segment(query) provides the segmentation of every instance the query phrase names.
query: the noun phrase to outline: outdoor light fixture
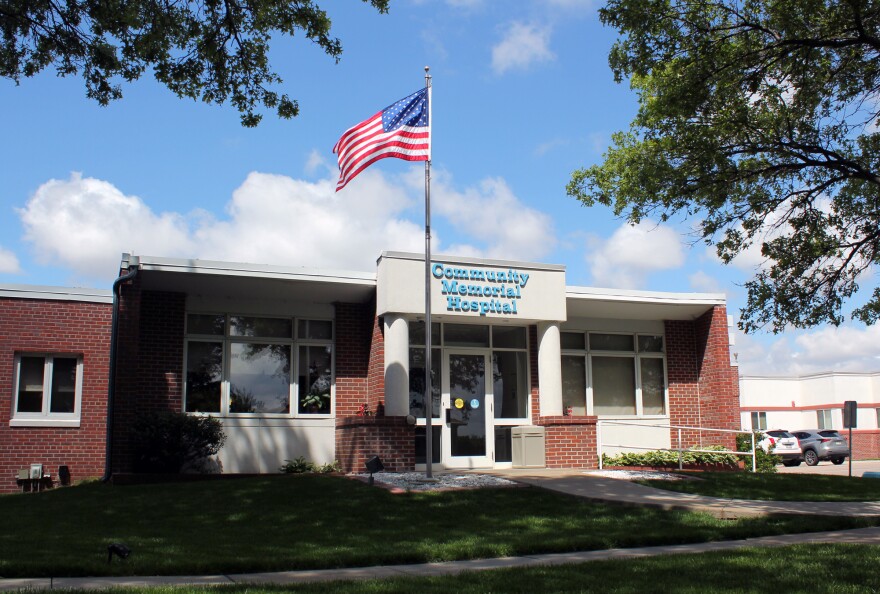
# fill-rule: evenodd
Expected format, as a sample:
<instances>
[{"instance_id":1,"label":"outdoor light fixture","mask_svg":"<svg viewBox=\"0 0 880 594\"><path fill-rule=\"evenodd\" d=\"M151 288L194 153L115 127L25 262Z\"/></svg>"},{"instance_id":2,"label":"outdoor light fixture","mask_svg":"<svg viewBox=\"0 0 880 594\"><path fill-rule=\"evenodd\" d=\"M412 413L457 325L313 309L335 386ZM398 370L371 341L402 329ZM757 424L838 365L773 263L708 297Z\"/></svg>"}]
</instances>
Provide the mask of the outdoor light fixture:
<instances>
[{"instance_id":1,"label":"outdoor light fixture","mask_svg":"<svg viewBox=\"0 0 880 594\"><path fill-rule=\"evenodd\" d=\"M68 465L60 465L58 473L59 481L62 486L70 486L71 477Z\"/></svg>"},{"instance_id":2,"label":"outdoor light fixture","mask_svg":"<svg viewBox=\"0 0 880 594\"><path fill-rule=\"evenodd\" d=\"M374 456L365 462L366 469L370 474L368 483L371 487L374 483L373 473L378 472L384 470L384 466L379 457L378 456Z\"/></svg>"},{"instance_id":3,"label":"outdoor light fixture","mask_svg":"<svg viewBox=\"0 0 880 594\"><path fill-rule=\"evenodd\" d=\"M121 559L126 559L131 553L131 549L125 545L121 543L113 543L108 546L108 564L111 563L113 555L117 555Z\"/></svg>"}]
</instances>

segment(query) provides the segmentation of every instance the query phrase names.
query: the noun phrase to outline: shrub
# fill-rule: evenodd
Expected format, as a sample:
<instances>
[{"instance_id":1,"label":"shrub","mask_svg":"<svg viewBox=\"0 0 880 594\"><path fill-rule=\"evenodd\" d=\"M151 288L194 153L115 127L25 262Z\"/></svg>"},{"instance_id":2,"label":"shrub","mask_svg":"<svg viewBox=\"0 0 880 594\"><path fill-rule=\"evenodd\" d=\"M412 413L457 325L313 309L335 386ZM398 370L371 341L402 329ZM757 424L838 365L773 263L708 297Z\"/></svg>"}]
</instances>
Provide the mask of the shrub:
<instances>
[{"instance_id":1,"label":"shrub","mask_svg":"<svg viewBox=\"0 0 880 594\"><path fill-rule=\"evenodd\" d=\"M756 472L765 473L773 473L777 472L777 464L781 462L781 458L766 452L757 445L761 438L761 433L755 432L754 438L756 458L755 460ZM737 434L737 451L750 452L752 447L752 438L747 434ZM746 457L746 465L749 466L749 461Z\"/></svg>"},{"instance_id":2,"label":"shrub","mask_svg":"<svg viewBox=\"0 0 880 594\"><path fill-rule=\"evenodd\" d=\"M324 474L334 472L339 472L342 468L337 460L320 466L306 460L303 455L299 457L293 460L285 460L285 462L279 469L280 472L289 474L312 473L317 473Z\"/></svg>"},{"instance_id":3,"label":"shrub","mask_svg":"<svg viewBox=\"0 0 880 594\"><path fill-rule=\"evenodd\" d=\"M135 468L136 472L179 473L188 467L194 467L209 457L217 454L225 442L226 438L219 420L209 416L197 416L179 412L163 411L142 415L133 426L133 437L135 456Z\"/></svg>"},{"instance_id":4,"label":"shrub","mask_svg":"<svg viewBox=\"0 0 880 594\"><path fill-rule=\"evenodd\" d=\"M603 455L603 465L618 466L676 467L679 463L679 455L677 451L655 450L644 452L634 453L624 452L614 456ZM732 454L704 452L696 452L684 451L682 455L682 462L686 465L700 465L719 466L733 468L738 468L738 457ZM722 446L708 446L701 449L722 451L726 449Z\"/></svg>"}]
</instances>

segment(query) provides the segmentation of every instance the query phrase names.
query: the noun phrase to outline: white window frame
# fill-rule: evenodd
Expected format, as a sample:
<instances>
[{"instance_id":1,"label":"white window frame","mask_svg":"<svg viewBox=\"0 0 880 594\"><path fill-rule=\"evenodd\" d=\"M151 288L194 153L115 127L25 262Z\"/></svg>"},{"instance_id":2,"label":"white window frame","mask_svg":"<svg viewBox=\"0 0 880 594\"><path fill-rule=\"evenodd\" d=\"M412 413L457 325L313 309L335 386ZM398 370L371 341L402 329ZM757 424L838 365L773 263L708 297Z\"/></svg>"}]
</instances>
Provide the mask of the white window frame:
<instances>
[{"instance_id":1,"label":"white window frame","mask_svg":"<svg viewBox=\"0 0 880 594\"><path fill-rule=\"evenodd\" d=\"M561 349L561 356L583 356L586 360L585 368L586 372L586 416L595 416L593 393L593 356L629 358L633 360L634 368L635 398L635 415L627 414L597 415L601 418L620 418L669 419L669 382L665 335L661 333L643 332L623 332L579 330L563 330L562 332L581 333L585 335L586 350L574 349ZM662 360L664 379L663 391L664 395L664 414L645 414L643 404L641 370L641 360L647 358ZM629 336L633 338L633 351L593 350L590 340L590 334L612 334ZM638 352L639 336L661 337L663 345L661 352Z\"/></svg>"},{"instance_id":2,"label":"white window frame","mask_svg":"<svg viewBox=\"0 0 880 594\"><path fill-rule=\"evenodd\" d=\"M817 428L820 430L829 430L834 428L833 425L832 409L817 409Z\"/></svg>"},{"instance_id":3,"label":"white window frame","mask_svg":"<svg viewBox=\"0 0 880 594\"><path fill-rule=\"evenodd\" d=\"M198 311L187 311L185 315L225 315L224 333L220 335L185 333L183 355L183 389L182 410L186 412L187 393L188 385L186 377L188 350L188 345L192 342L218 342L222 344L221 353L220 412L187 412L187 414L246 419L268 418L326 419L335 417L336 405L336 327L335 320L329 318L309 316L295 317L234 312ZM288 345L291 350L291 364L288 395L289 401L289 413L246 413L230 412L230 385L231 351L232 343L251 343ZM320 347L330 347L331 369L330 411L326 413L315 413L299 412L299 346ZM231 316L239 316L290 320L292 325L291 335L290 339L231 335L230 320ZM310 321L329 322L331 326L331 339L312 339L299 337L299 321Z\"/></svg>"},{"instance_id":4,"label":"white window frame","mask_svg":"<svg viewBox=\"0 0 880 594\"><path fill-rule=\"evenodd\" d=\"M15 354L13 390L13 405L10 426L15 427L79 427L81 420L82 390L83 376L83 358L82 354L68 353L42 352L20 352ZM54 360L56 358L72 358L77 360L74 401L74 411L70 413L50 413L50 399ZM18 412L19 387L22 357L39 357L44 358L44 364L42 398L42 408L40 412Z\"/></svg>"}]
</instances>

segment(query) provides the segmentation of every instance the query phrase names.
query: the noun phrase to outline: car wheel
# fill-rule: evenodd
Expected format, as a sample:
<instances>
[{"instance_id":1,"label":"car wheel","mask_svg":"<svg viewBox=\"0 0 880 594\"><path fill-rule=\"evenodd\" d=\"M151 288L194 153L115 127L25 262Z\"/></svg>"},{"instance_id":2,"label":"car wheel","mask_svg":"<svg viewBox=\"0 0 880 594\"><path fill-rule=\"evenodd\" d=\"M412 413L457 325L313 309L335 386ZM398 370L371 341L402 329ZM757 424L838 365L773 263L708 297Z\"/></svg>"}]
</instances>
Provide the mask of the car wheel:
<instances>
[{"instance_id":1,"label":"car wheel","mask_svg":"<svg viewBox=\"0 0 880 594\"><path fill-rule=\"evenodd\" d=\"M840 465L844 463L845 459L844 457L838 457L831 459L832 463L836 465Z\"/></svg>"},{"instance_id":2,"label":"car wheel","mask_svg":"<svg viewBox=\"0 0 880 594\"><path fill-rule=\"evenodd\" d=\"M809 466L816 466L819 462L819 457L817 453L813 450L807 450L803 452L803 454L805 463Z\"/></svg>"},{"instance_id":3,"label":"car wheel","mask_svg":"<svg viewBox=\"0 0 880 594\"><path fill-rule=\"evenodd\" d=\"M798 459L794 460L789 460L783 461L783 465L787 467L795 467L800 465L801 461Z\"/></svg>"}]
</instances>

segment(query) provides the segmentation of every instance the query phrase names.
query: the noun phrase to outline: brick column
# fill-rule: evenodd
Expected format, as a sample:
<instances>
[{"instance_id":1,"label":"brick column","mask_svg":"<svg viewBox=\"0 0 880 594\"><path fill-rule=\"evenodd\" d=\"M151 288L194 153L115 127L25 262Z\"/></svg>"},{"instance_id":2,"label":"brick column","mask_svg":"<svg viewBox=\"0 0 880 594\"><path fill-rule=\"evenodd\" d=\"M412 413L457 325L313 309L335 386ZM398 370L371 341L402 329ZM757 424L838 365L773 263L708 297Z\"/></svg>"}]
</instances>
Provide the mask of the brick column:
<instances>
[{"instance_id":1,"label":"brick column","mask_svg":"<svg viewBox=\"0 0 880 594\"><path fill-rule=\"evenodd\" d=\"M546 466L550 468L588 468L593 469L598 467L596 432L597 416L549 416L539 418L535 424L545 427L545 444Z\"/></svg>"}]
</instances>

